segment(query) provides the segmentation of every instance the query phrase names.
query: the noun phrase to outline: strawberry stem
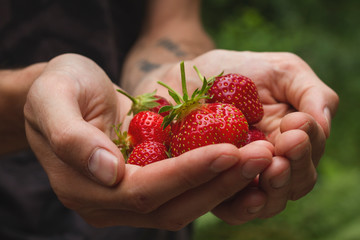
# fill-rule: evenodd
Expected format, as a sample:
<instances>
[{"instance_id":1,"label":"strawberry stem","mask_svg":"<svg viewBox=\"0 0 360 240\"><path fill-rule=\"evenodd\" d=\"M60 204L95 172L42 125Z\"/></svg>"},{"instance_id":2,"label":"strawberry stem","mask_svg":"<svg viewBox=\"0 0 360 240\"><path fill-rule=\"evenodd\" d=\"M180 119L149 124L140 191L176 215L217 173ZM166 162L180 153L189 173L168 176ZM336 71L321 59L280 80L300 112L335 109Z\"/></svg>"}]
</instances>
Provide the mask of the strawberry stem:
<instances>
[{"instance_id":1,"label":"strawberry stem","mask_svg":"<svg viewBox=\"0 0 360 240\"><path fill-rule=\"evenodd\" d=\"M213 76L206 80L206 79L200 72L196 66L192 67L194 68L199 77L202 81L205 79L209 85L212 85L216 78L217 77L219 77L223 75L224 71L223 71L219 74L215 76Z\"/></svg>"},{"instance_id":2,"label":"strawberry stem","mask_svg":"<svg viewBox=\"0 0 360 240\"><path fill-rule=\"evenodd\" d=\"M181 78L182 88L183 94L183 98L185 102L188 101L188 93L186 85L185 69L184 62L183 60L180 64Z\"/></svg>"},{"instance_id":3,"label":"strawberry stem","mask_svg":"<svg viewBox=\"0 0 360 240\"><path fill-rule=\"evenodd\" d=\"M200 104L202 99L206 99L211 97L206 95L206 94L211 86L208 82L205 77L200 74L195 66L194 67L197 71L202 81L202 85L201 89L197 88L192 94L190 100L188 93L186 84L185 69L184 62L180 63L181 80L183 95L182 96L169 86L162 82L158 81L158 83L168 89L169 96L170 95L178 105L172 106L166 106L160 109L159 113L160 112L171 111L164 119L162 125L165 129L173 120L177 120L181 119L194 109Z\"/></svg>"},{"instance_id":4,"label":"strawberry stem","mask_svg":"<svg viewBox=\"0 0 360 240\"><path fill-rule=\"evenodd\" d=\"M145 94L134 97L129 94L126 92L120 89L117 89L118 92L124 95L129 98L132 102L132 104L131 108L127 114L129 115L134 114L134 115L142 111L145 111L155 107L159 106L159 103L155 101L157 100L156 96L155 98L156 90L151 93L145 93Z\"/></svg>"},{"instance_id":5,"label":"strawberry stem","mask_svg":"<svg viewBox=\"0 0 360 240\"><path fill-rule=\"evenodd\" d=\"M179 94L176 91L166 84L160 81L156 82L169 90L168 91L169 94L174 100L177 104L181 104L183 101L182 102L183 97Z\"/></svg>"},{"instance_id":6,"label":"strawberry stem","mask_svg":"<svg viewBox=\"0 0 360 240\"><path fill-rule=\"evenodd\" d=\"M117 91L126 96L134 103L132 104L137 104L137 102L134 97L129 94L121 89L117 89Z\"/></svg>"}]
</instances>

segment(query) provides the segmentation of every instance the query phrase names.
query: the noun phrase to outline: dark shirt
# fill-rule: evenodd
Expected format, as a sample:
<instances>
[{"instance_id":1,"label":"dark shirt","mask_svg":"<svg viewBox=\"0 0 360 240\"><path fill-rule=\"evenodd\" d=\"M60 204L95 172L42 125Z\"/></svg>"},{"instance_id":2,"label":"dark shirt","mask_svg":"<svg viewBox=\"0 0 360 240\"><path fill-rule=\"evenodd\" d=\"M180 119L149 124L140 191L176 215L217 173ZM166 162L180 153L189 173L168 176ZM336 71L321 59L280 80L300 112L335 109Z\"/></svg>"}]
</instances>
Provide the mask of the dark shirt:
<instances>
[{"instance_id":1,"label":"dark shirt","mask_svg":"<svg viewBox=\"0 0 360 240\"><path fill-rule=\"evenodd\" d=\"M36 0L31 1L15 0L0 0L0 68L14 68L23 67L37 62L46 61L62 53L79 53L92 59L101 66L114 82L119 78L124 58L131 46L137 38L143 19L146 4L145 0L120 1L116 0ZM51 239L72 240L110 240L114 239L181 240L190 239L191 232L189 227L177 232L172 232L154 229L143 229L121 226L97 229L87 224L77 213L66 208L60 203L51 188L46 174L31 151L25 151L0 157L0 239L7 240L47 240Z\"/></svg>"}]
</instances>

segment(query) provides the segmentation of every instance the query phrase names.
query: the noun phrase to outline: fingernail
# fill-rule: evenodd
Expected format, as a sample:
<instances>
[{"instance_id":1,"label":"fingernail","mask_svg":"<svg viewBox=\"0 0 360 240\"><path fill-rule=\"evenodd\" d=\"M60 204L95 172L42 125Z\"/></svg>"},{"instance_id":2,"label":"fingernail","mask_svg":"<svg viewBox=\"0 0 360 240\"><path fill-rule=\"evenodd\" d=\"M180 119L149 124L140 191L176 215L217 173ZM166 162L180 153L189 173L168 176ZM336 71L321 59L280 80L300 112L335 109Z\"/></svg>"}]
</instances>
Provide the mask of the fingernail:
<instances>
[{"instance_id":1,"label":"fingernail","mask_svg":"<svg viewBox=\"0 0 360 240\"><path fill-rule=\"evenodd\" d=\"M101 148L98 148L92 155L89 160L88 164L88 168L89 170L93 175L95 177L101 182L105 184L110 186L114 184L116 180L118 165L118 159L112 154L106 150Z\"/></svg>"},{"instance_id":2,"label":"fingernail","mask_svg":"<svg viewBox=\"0 0 360 240\"><path fill-rule=\"evenodd\" d=\"M227 155L222 155L216 159L210 166L210 168L213 172L218 173L223 171L229 168L235 164L238 160L235 156Z\"/></svg>"},{"instance_id":3,"label":"fingernail","mask_svg":"<svg viewBox=\"0 0 360 240\"><path fill-rule=\"evenodd\" d=\"M324 114L327 124L327 129L328 127L327 132L329 136L331 125L331 115L330 111L328 107L325 107L324 110Z\"/></svg>"},{"instance_id":4,"label":"fingernail","mask_svg":"<svg viewBox=\"0 0 360 240\"><path fill-rule=\"evenodd\" d=\"M264 205L259 205L261 206L252 207L248 208L247 211L249 214L254 214L259 212L263 209Z\"/></svg>"},{"instance_id":5,"label":"fingernail","mask_svg":"<svg viewBox=\"0 0 360 240\"><path fill-rule=\"evenodd\" d=\"M276 189L281 188L288 184L290 177L290 168L288 168L279 175L270 179L270 185L274 188Z\"/></svg>"},{"instance_id":6,"label":"fingernail","mask_svg":"<svg viewBox=\"0 0 360 240\"><path fill-rule=\"evenodd\" d=\"M270 161L266 159L250 159L252 160L248 160L242 167L242 174L244 178L251 179L255 178L260 172L264 170L266 166L270 163ZM268 162L267 163L267 164L264 163Z\"/></svg>"}]
</instances>

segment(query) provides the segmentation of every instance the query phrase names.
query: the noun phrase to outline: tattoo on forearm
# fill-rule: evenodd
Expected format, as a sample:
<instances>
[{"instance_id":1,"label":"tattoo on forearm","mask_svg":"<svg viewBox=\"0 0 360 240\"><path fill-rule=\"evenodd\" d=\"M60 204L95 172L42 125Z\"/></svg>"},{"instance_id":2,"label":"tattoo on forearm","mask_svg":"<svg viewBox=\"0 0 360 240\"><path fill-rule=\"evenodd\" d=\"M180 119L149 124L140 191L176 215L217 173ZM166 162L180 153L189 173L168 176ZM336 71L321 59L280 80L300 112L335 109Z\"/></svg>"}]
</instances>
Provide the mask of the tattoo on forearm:
<instances>
[{"instance_id":1,"label":"tattoo on forearm","mask_svg":"<svg viewBox=\"0 0 360 240\"><path fill-rule=\"evenodd\" d=\"M159 40L156 45L165 49L169 51L177 57L183 57L187 55L186 52L181 49L180 46L171 40L166 38L163 38ZM161 65L144 59L139 62L139 68L142 72L147 73L152 71L160 67Z\"/></svg>"},{"instance_id":2,"label":"tattoo on forearm","mask_svg":"<svg viewBox=\"0 0 360 240\"><path fill-rule=\"evenodd\" d=\"M174 54L178 57L184 57L186 54L186 52L179 48L181 47L174 42L169 39L165 38L163 38L158 41L157 45L162 47L168 50Z\"/></svg>"},{"instance_id":3,"label":"tattoo on forearm","mask_svg":"<svg viewBox=\"0 0 360 240\"><path fill-rule=\"evenodd\" d=\"M141 61L140 62L140 69L142 72L146 72L146 73L151 71L161 66L160 65L160 64L153 63L148 61L149 60L143 60Z\"/></svg>"}]
</instances>

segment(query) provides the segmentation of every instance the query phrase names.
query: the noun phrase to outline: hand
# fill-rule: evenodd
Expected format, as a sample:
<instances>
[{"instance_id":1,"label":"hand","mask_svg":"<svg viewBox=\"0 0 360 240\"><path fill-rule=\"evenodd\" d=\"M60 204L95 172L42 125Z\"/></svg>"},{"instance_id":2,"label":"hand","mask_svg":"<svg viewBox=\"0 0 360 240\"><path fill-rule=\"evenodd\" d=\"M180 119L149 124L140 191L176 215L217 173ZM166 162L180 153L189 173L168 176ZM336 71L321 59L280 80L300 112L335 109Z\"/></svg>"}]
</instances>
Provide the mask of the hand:
<instances>
[{"instance_id":1,"label":"hand","mask_svg":"<svg viewBox=\"0 0 360 240\"><path fill-rule=\"evenodd\" d=\"M55 58L48 63L46 69L33 84L28 94L25 107L26 129L29 142L48 176L52 187L61 202L66 206L76 211L89 223L98 226L126 225L140 227L162 228L172 230L177 230L215 207L246 187L259 173L269 166L272 156L272 146L264 147L256 143L239 149L229 144L223 144L218 147L211 146L195 150L178 157L165 160L143 167L125 164L119 149L112 142L112 125L123 121L130 106L129 100L114 90L118 87L114 86L104 72L92 61L79 55L67 54Z\"/></svg>"},{"instance_id":2,"label":"hand","mask_svg":"<svg viewBox=\"0 0 360 240\"><path fill-rule=\"evenodd\" d=\"M285 207L288 200L296 200L307 194L313 187L316 181L316 168L324 151L326 139L330 134L331 119L335 114L338 103L338 95L322 82L305 62L294 54L286 53L261 53L214 50L200 56L186 63L186 69L187 79L193 89L200 86L200 81L192 68L195 64L205 77L218 75L221 71L225 73L239 73L249 77L255 82L258 88L261 100L264 105L265 116L257 126L267 133L269 140L274 147L267 146L274 154L271 165L260 175L258 187L251 187L239 192L231 201L226 201L212 211L219 217L232 224L237 224L245 222L257 217L266 218L281 212ZM156 86L156 80L160 79L180 91L179 64L173 66L165 66L152 74L139 85L138 92L145 89L147 85L149 90L157 88L162 94L167 95L160 87Z\"/></svg>"}]
</instances>

